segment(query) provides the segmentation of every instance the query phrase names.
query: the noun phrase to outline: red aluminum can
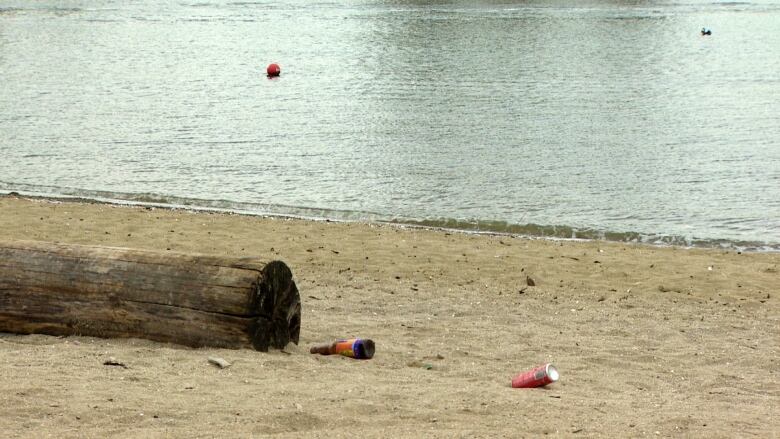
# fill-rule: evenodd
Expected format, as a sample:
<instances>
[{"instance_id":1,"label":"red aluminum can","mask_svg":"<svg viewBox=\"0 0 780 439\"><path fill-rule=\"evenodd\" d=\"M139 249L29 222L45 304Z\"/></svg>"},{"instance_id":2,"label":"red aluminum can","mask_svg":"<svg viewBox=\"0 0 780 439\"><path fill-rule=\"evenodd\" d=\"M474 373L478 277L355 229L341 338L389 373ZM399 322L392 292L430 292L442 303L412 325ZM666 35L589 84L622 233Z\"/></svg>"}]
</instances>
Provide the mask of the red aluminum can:
<instances>
[{"instance_id":1,"label":"red aluminum can","mask_svg":"<svg viewBox=\"0 0 780 439\"><path fill-rule=\"evenodd\" d=\"M555 382L559 380L559 374L557 370L553 365L548 363L549 364L540 365L529 371L521 373L513 378L511 383L513 388L530 388L543 386Z\"/></svg>"}]
</instances>

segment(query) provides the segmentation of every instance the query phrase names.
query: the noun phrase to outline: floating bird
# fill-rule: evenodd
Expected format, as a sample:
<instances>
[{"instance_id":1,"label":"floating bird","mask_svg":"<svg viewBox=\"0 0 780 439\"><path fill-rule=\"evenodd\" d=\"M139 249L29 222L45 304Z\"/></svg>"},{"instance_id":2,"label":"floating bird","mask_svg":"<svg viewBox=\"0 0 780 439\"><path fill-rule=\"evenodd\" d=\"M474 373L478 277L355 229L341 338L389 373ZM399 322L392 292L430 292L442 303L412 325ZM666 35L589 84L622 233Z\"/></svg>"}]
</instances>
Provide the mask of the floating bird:
<instances>
[{"instance_id":1,"label":"floating bird","mask_svg":"<svg viewBox=\"0 0 780 439\"><path fill-rule=\"evenodd\" d=\"M702 36L706 36L711 35L711 30L703 28L702 27L701 34Z\"/></svg>"}]
</instances>

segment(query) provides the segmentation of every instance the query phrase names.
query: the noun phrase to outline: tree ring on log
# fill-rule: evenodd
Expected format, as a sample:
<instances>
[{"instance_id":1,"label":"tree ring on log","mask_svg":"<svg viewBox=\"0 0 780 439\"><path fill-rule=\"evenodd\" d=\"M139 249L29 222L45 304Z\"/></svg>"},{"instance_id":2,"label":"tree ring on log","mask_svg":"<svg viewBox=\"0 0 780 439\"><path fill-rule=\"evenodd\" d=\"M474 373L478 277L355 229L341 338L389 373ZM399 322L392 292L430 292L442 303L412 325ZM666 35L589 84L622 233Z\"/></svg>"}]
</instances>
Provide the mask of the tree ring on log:
<instances>
[{"instance_id":1,"label":"tree ring on log","mask_svg":"<svg viewBox=\"0 0 780 439\"><path fill-rule=\"evenodd\" d=\"M265 352L271 347L281 349L291 342L298 344L299 340L301 320L301 306L299 292L292 278L292 274L287 265L280 261L272 261L263 268L262 282L256 287L254 302L252 307L258 315L250 329L250 336L254 349Z\"/></svg>"}]
</instances>

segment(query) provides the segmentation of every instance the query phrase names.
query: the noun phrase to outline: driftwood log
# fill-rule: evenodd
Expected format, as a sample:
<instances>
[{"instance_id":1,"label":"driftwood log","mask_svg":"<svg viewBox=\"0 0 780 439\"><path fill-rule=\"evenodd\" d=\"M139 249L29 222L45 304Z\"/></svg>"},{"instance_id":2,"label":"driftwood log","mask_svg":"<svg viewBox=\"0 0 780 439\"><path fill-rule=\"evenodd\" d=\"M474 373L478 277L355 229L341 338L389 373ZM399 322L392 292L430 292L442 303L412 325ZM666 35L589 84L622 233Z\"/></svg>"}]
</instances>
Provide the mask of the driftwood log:
<instances>
[{"instance_id":1,"label":"driftwood log","mask_svg":"<svg viewBox=\"0 0 780 439\"><path fill-rule=\"evenodd\" d=\"M299 293L287 265L280 261L261 263L256 260L175 254L120 248L73 245L26 241L0 242L0 332L144 338L196 347L207 346L235 348L248 347L263 351L273 348L283 348L290 342L299 343L301 308Z\"/></svg>"}]
</instances>

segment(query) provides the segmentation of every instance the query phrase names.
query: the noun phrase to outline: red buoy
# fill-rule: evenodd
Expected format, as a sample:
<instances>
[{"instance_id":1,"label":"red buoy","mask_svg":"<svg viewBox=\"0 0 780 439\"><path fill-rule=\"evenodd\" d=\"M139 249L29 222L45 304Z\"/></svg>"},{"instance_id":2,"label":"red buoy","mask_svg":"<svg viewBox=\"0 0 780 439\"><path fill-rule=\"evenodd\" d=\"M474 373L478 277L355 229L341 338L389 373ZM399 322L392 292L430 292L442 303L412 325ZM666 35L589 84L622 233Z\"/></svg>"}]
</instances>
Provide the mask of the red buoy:
<instances>
[{"instance_id":1,"label":"red buoy","mask_svg":"<svg viewBox=\"0 0 780 439\"><path fill-rule=\"evenodd\" d=\"M277 63L273 63L267 66L267 73L268 77L276 77L280 75L281 71L280 67Z\"/></svg>"}]
</instances>

